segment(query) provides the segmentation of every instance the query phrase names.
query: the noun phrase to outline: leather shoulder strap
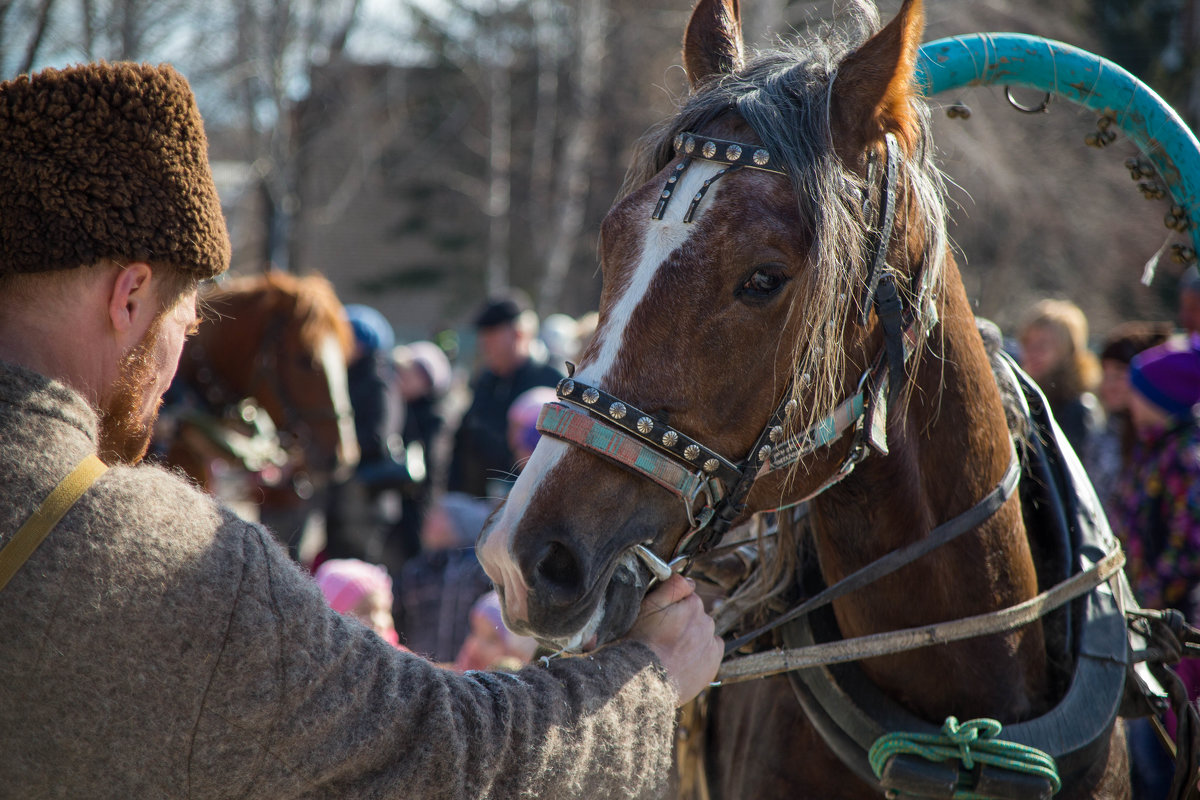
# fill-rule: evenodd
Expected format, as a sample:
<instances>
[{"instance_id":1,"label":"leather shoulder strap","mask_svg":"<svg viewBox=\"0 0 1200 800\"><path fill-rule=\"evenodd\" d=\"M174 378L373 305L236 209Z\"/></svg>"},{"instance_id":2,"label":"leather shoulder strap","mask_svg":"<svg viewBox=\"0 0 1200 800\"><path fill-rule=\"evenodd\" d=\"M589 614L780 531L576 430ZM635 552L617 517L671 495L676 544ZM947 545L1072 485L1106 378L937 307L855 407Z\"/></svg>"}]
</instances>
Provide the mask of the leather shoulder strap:
<instances>
[{"instance_id":1,"label":"leather shoulder strap","mask_svg":"<svg viewBox=\"0 0 1200 800\"><path fill-rule=\"evenodd\" d=\"M65 514L92 484L108 468L94 453L83 459L53 490L0 551L0 591L4 588Z\"/></svg>"}]
</instances>

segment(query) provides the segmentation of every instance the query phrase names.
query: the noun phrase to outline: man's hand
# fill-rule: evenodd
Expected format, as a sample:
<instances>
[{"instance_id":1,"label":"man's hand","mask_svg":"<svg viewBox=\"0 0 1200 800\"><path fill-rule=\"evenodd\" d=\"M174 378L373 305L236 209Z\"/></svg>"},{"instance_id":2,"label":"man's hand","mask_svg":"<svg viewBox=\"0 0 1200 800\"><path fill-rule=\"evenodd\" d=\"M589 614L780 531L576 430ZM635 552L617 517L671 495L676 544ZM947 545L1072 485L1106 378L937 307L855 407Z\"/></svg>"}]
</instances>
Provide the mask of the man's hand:
<instances>
[{"instance_id":1,"label":"man's hand","mask_svg":"<svg viewBox=\"0 0 1200 800\"><path fill-rule=\"evenodd\" d=\"M714 633L714 622L704 609L702 600L695 594L693 582L674 574L670 579L658 586L644 598L639 615L627 638L644 643L658 656L679 695L678 704L682 705L691 700L714 679L723 655L723 643Z\"/></svg>"}]
</instances>

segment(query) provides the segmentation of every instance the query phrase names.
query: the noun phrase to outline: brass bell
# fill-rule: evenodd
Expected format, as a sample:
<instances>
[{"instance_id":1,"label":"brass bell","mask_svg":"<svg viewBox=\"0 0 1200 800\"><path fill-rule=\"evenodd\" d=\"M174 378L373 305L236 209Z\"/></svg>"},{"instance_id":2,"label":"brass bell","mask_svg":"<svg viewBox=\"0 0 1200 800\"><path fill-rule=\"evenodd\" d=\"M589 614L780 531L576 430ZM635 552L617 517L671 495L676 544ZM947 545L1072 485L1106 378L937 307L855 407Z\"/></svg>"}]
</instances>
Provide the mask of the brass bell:
<instances>
[{"instance_id":1,"label":"brass bell","mask_svg":"<svg viewBox=\"0 0 1200 800\"><path fill-rule=\"evenodd\" d=\"M1165 197L1165 192L1162 187L1155 183L1147 182L1143 182L1138 184L1138 188L1142 193L1146 199L1156 200Z\"/></svg>"},{"instance_id":2,"label":"brass bell","mask_svg":"<svg viewBox=\"0 0 1200 800\"><path fill-rule=\"evenodd\" d=\"M1177 205L1172 205L1171 210L1164 216L1164 223L1167 228L1184 234L1188 229L1190 224L1183 206Z\"/></svg>"}]
</instances>

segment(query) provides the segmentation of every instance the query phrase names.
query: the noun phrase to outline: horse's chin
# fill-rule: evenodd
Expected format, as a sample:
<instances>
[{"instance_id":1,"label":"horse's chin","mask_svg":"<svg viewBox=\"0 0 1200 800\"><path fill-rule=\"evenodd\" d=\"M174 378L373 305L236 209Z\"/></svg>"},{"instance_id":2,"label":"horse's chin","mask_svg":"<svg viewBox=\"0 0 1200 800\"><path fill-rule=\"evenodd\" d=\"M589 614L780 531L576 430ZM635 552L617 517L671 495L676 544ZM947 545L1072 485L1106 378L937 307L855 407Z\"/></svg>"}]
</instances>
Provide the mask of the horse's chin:
<instances>
[{"instance_id":1,"label":"horse's chin","mask_svg":"<svg viewBox=\"0 0 1200 800\"><path fill-rule=\"evenodd\" d=\"M583 627L566 637L537 637L542 644L557 651L576 653L588 651L619 638L629 631L638 615L643 597L648 587L649 578L631 551L627 551L617 563L605 589Z\"/></svg>"}]
</instances>

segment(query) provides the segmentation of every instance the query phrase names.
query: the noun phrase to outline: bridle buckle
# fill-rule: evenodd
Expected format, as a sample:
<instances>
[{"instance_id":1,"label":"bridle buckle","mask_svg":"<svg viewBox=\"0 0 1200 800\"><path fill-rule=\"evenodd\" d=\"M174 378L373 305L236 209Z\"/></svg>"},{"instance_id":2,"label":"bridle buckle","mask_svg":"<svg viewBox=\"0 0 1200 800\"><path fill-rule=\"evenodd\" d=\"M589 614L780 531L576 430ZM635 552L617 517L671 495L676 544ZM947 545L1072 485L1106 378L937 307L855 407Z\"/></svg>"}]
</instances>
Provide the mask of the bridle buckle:
<instances>
[{"instance_id":1,"label":"bridle buckle","mask_svg":"<svg viewBox=\"0 0 1200 800\"><path fill-rule=\"evenodd\" d=\"M711 486L701 471L694 474L696 481L696 488L690 495L683 498L685 509L692 532L700 530L709 524L715 512L716 501ZM705 503L697 515L692 509L702 492L705 497Z\"/></svg>"}]
</instances>

